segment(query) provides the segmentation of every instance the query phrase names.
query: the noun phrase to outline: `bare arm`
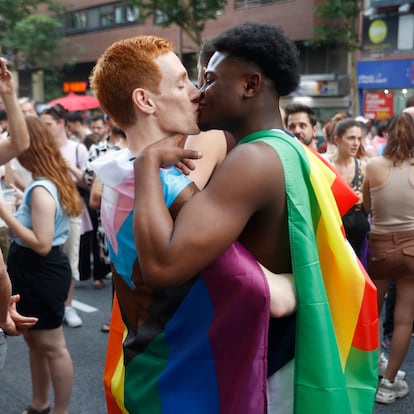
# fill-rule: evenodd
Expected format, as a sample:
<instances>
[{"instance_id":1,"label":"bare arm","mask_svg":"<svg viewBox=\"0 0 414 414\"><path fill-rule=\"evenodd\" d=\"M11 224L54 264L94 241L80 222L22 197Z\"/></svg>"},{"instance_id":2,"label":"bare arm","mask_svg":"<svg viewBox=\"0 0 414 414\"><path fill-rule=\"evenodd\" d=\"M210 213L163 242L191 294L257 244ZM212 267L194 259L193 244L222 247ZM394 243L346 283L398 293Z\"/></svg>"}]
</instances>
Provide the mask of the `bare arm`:
<instances>
[{"instance_id":1,"label":"bare arm","mask_svg":"<svg viewBox=\"0 0 414 414\"><path fill-rule=\"evenodd\" d=\"M23 191L25 187L25 184L21 177L12 168L10 162L5 165L6 174L5 172L5 182L7 186L14 186L20 190Z\"/></svg>"},{"instance_id":2,"label":"bare arm","mask_svg":"<svg viewBox=\"0 0 414 414\"><path fill-rule=\"evenodd\" d=\"M277 274L273 273L259 263L260 266L265 276L269 286L270 298L270 314L274 317L284 317L293 313L296 309L296 303L297 305L295 283L293 274L289 273L285 273Z\"/></svg>"},{"instance_id":3,"label":"bare arm","mask_svg":"<svg viewBox=\"0 0 414 414\"><path fill-rule=\"evenodd\" d=\"M67 161L67 165L74 179L75 184L80 187L84 189L89 190L89 186L86 182L84 178L84 173L81 169Z\"/></svg>"},{"instance_id":4,"label":"bare arm","mask_svg":"<svg viewBox=\"0 0 414 414\"><path fill-rule=\"evenodd\" d=\"M370 191L369 172L368 174L369 168L366 168L366 170L363 185L363 206L366 212L369 213L371 212L371 206Z\"/></svg>"},{"instance_id":5,"label":"bare arm","mask_svg":"<svg viewBox=\"0 0 414 414\"><path fill-rule=\"evenodd\" d=\"M365 173L363 187L363 205L366 212L370 213L372 208L371 204L370 189L378 186L384 183L390 173L388 162L382 157L374 157L369 160L365 167Z\"/></svg>"},{"instance_id":6,"label":"bare arm","mask_svg":"<svg viewBox=\"0 0 414 414\"><path fill-rule=\"evenodd\" d=\"M9 210L4 202L0 202L0 216L6 223L11 231L25 243L31 249L40 255L44 255L48 254L52 247L53 236L54 232L54 221L56 210L56 204L51 194L43 186L37 186L32 191L32 195L30 203L32 212L32 223L33 229L29 229L22 224L14 217L13 213Z\"/></svg>"},{"instance_id":7,"label":"bare arm","mask_svg":"<svg viewBox=\"0 0 414 414\"><path fill-rule=\"evenodd\" d=\"M15 91L12 74L8 71L4 60L0 58L0 94L2 99L8 116L9 132L9 139L0 141L0 164L4 164L23 151L29 148L30 141L28 132L22 111L21 111Z\"/></svg>"},{"instance_id":8,"label":"bare arm","mask_svg":"<svg viewBox=\"0 0 414 414\"><path fill-rule=\"evenodd\" d=\"M93 181L92 181L90 193L89 204L92 209L96 209L100 208L101 204L102 195L103 189L103 185L101 181L94 175Z\"/></svg>"},{"instance_id":9,"label":"bare arm","mask_svg":"<svg viewBox=\"0 0 414 414\"><path fill-rule=\"evenodd\" d=\"M9 302L11 294L11 284L6 268L2 254L0 252L0 326L2 329L6 325L8 314Z\"/></svg>"},{"instance_id":10,"label":"bare arm","mask_svg":"<svg viewBox=\"0 0 414 414\"><path fill-rule=\"evenodd\" d=\"M227 153L227 144L224 133L221 131L213 130L188 137L185 146L187 148L201 151L204 156L200 159L194 160L195 170L191 171L189 176L200 190L204 188L217 167L222 163ZM296 292L293 275L291 273L277 274L273 273L269 270L259 263L268 283L270 294L270 313L272 317L284 317L289 315L295 311L296 307Z\"/></svg>"},{"instance_id":11,"label":"bare arm","mask_svg":"<svg viewBox=\"0 0 414 414\"><path fill-rule=\"evenodd\" d=\"M212 130L211 131L203 132L197 135L188 137L185 144L185 148L199 150L203 155L202 159L193 160L196 168L190 172L189 176L199 189L204 188L217 167L222 163L227 153L227 144L224 133L222 131Z\"/></svg>"},{"instance_id":12,"label":"bare arm","mask_svg":"<svg viewBox=\"0 0 414 414\"><path fill-rule=\"evenodd\" d=\"M134 222L134 229L137 247L140 252L140 263L146 282L154 286L162 286L180 283L190 278L220 255L231 243L237 239L252 215L266 205L275 189L275 182L270 178L282 173L280 161L273 151L263 150L265 144L246 144L232 151L215 174L206 189L196 195L183 207L174 223L165 205L159 175L159 165L175 164L178 158L198 156L192 152L172 146L166 152L165 147L166 140L162 140L159 145L152 145L142 152L135 162L135 180L136 192ZM186 260L176 260L185 252Z\"/></svg>"}]
</instances>

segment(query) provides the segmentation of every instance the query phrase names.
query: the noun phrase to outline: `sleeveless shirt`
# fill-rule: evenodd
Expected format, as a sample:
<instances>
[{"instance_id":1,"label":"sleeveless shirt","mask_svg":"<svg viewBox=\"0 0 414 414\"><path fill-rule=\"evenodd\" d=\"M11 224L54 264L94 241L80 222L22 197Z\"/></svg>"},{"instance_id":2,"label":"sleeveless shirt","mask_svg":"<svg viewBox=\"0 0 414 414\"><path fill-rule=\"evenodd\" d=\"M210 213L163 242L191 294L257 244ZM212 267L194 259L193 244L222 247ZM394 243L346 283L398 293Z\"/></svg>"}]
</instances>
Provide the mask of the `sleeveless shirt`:
<instances>
[{"instance_id":1,"label":"sleeveless shirt","mask_svg":"<svg viewBox=\"0 0 414 414\"><path fill-rule=\"evenodd\" d=\"M52 196L56 205L56 211L54 221L54 233L52 242L52 246L61 246L66 240L69 233L70 219L63 210L60 201L57 187L53 182L45 178L36 178L26 188L23 195L23 199L22 203L15 213L16 219L27 228L33 229L32 222L32 216L30 204L33 189L38 186L44 187ZM21 239L14 235L13 240L18 244L24 247L28 247Z\"/></svg>"},{"instance_id":2,"label":"sleeveless shirt","mask_svg":"<svg viewBox=\"0 0 414 414\"><path fill-rule=\"evenodd\" d=\"M372 217L371 231L379 233L391 232L410 231L414 230L414 184L410 179L410 172L413 165L410 160L406 160L398 166L392 166L390 170L390 174L384 184L370 189Z\"/></svg>"}]
</instances>

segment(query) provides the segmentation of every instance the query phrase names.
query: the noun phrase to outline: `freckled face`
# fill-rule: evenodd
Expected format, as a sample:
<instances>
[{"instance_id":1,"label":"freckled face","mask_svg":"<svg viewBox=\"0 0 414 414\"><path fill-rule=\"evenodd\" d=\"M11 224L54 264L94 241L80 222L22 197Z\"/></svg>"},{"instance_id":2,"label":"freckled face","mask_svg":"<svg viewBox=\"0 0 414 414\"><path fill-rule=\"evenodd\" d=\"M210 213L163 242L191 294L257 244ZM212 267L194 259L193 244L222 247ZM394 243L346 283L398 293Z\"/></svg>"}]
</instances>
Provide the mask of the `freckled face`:
<instances>
[{"instance_id":1,"label":"freckled face","mask_svg":"<svg viewBox=\"0 0 414 414\"><path fill-rule=\"evenodd\" d=\"M155 60L162 72L162 79L160 85L160 94L155 94L153 97L156 105L159 125L164 132L166 136L177 133L190 134L197 134L199 130L197 122L198 101L199 93L195 85L190 81L186 70L175 53L171 52L160 56Z\"/></svg>"}]
</instances>

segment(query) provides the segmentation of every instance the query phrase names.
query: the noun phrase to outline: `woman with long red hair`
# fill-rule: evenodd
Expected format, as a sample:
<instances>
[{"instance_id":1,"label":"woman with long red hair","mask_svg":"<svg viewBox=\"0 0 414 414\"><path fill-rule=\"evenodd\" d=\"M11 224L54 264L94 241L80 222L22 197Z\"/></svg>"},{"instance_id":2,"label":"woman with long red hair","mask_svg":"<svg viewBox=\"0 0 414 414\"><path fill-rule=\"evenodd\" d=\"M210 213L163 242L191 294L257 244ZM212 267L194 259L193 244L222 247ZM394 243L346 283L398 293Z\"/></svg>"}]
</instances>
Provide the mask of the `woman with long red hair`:
<instances>
[{"instance_id":1,"label":"woman with long red hair","mask_svg":"<svg viewBox=\"0 0 414 414\"><path fill-rule=\"evenodd\" d=\"M82 209L82 204L66 163L60 152L48 127L36 117L27 117L26 122L30 137L30 147L18 156L19 162L32 173L33 181L26 187L20 206L14 215L4 202L0 202L0 216L7 224L13 236L7 263L14 293L21 293L21 300L17 305L18 311L38 317L38 323L23 334L29 350L32 384L32 402L21 414L50 413L49 398L51 383L54 391L54 414L67 414L72 387L73 371L72 361L66 345L62 326L64 306L71 280L71 270L67 256L60 248L69 234L70 217L79 215Z\"/></svg>"}]
</instances>

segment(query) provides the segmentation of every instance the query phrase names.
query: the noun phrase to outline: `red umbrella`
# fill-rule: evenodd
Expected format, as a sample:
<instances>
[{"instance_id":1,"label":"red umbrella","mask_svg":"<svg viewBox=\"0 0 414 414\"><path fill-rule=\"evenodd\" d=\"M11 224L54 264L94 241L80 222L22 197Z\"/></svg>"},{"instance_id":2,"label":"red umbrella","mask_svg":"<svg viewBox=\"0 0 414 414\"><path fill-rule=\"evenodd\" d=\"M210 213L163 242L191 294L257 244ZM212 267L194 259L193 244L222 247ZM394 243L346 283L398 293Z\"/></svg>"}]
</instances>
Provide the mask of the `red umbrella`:
<instances>
[{"instance_id":1,"label":"red umbrella","mask_svg":"<svg viewBox=\"0 0 414 414\"><path fill-rule=\"evenodd\" d=\"M85 110L97 108L100 106L98 100L94 96L86 95L78 95L72 92L70 92L65 96L54 99L47 103L47 105L52 106L59 103L63 106L66 110L71 111Z\"/></svg>"}]
</instances>

